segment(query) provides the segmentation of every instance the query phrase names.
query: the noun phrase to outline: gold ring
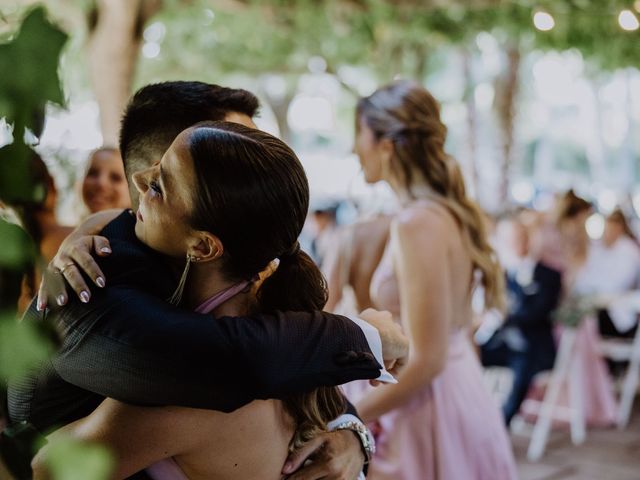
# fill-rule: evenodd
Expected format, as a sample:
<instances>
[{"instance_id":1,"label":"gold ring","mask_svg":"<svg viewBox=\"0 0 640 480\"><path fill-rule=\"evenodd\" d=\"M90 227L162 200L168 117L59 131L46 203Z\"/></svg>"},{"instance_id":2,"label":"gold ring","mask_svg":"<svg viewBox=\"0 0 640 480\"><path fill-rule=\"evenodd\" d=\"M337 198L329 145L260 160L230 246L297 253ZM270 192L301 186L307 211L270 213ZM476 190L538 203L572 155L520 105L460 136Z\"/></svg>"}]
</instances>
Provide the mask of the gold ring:
<instances>
[{"instance_id":1,"label":"gold ring","mask_svg":"<svg viewBox=\"0 0 640 480\"><path fill-rule=\"evenodd\" d=\"M75 266L75 263L72 262L65 265L60 269L57 271L61 274L64 274L64 271L68 268L72 266Z\"/></svg>"}]
</instances>

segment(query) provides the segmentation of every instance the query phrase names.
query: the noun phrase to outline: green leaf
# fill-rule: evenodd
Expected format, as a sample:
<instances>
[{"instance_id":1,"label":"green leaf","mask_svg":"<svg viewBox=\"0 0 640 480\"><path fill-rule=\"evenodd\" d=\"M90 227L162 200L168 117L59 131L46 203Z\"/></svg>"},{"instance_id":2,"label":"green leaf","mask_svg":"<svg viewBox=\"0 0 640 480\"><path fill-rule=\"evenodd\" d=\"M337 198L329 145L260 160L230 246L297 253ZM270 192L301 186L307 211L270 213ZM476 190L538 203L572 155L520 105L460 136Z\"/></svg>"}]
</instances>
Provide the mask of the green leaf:
<instances>
[{"instance_id":1,"label":"green leaf","mask_svg":"<svg viewBox=\"0 0 640 480\"><path fill-rule=\"evenodd\" d=\"M43 125L44 109L48 101L63 105L63 96L58 76L58 62L61 51L67 39L67 35L47 21L44 8L39 7L32 10L26 17L17 35L9 42L0 46L0 117L6 117L8 122L14 125L14 143L0 150L0 198L9 203L17 201L31 200L33 187L28 168L29 160L32 154L29 146L25 145L23 139L25 128L29 128L39 136Z\"/></svg>"},{"instance_id":2,"label":"green leaf","mask_svg":"<svg viewBox=\"0 0 640 480\"><path fill-rule=\"evenodd\" d=\"M0 71L5 72L0 77L0 96L7 97L14 96L14 103L21 108L42 107L48 101L63 105L63 96L58 79L57 71L60 53L67 39L67 35L48 21L46 17L45 11L41 6L31 11L25 19L18 33L12 41L0 46ZM21 105L19 100L26 100L29 105ZM0 111L0 116L5 116L8 112Z\"/></svg>"},{"instance_id":3,"label":"green leaf","mask_svg":"<svg viewBox=\"0 0 640 480\"><path fill-rule=\"evenodd\" d=\"M90 445L68 438L60 438L50 444L47 453L47 464L54 480L108 480L114 465L114 459L112 454L104 447L96 445Z\"/></svg>"},{"instance_id":4,"label":"green leaf","mask_svg":"<svg viewBox=\"0 0 640 480\"><path fill-rule=\"evenodd\" d=\"M28 234L19 227L3 220L0 220L0 245L3 245L0 249L0 267L18 271L23 271L34 263L36 252L32 241Z\"/></svg>"},{"instance_id":5,"label":"green leaf","mask_svg":"<svg viewBox=\"0 0 640 480\"><path fill-rule=\"evenodd\" d=\"M3 314L0 318L0 380L7 380L24 375L31 369L39 365L42 361L46 360L51 353L52 348L51 343L38 332L36 325L26 322L18 322L12 314Z\"/></svg>"}]
</instances>

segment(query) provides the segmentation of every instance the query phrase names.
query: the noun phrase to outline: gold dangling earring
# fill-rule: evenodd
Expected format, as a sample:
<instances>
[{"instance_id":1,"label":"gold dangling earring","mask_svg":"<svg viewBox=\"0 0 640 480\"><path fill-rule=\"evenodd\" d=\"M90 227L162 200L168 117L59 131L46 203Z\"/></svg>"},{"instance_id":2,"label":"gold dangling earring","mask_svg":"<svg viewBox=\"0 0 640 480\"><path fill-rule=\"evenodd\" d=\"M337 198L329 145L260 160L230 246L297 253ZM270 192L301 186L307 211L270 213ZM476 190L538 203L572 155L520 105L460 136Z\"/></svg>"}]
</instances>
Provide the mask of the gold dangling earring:
<instances>
[{"instance_id":1,"label":"gold dangling earring","mask_svg":"<svg viewBox=\"0 0 640 480\"><path fill-rule=\"evenodd\" d=\"M192 256L188 253L186 256L186 264L176 289L172 295L168 300L169 303L177 306L181 301L183 293L191 263L197 261L197 257Z\"/></svg>"}]
</instances>

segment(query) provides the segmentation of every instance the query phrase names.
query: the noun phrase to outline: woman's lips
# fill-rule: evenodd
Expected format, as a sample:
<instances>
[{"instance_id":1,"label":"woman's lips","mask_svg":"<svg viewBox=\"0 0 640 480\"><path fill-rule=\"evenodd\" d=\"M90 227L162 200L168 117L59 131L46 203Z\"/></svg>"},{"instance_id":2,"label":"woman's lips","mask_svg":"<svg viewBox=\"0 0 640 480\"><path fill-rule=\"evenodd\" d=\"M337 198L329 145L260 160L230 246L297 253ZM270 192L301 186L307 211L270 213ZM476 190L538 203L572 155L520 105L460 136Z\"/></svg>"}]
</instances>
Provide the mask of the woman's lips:
<instances>
[{"instance_id":1,"label":"woman's lips","mask_svg":"<svg viewBox=\"0 0 640 480\"><path fill-rule=\"evenodd\" d=\"M142 222L144 222L143 218L140 212L140 210L138 210L137 213L137 219L141 221Z\"/></svg>"}]
</instances>

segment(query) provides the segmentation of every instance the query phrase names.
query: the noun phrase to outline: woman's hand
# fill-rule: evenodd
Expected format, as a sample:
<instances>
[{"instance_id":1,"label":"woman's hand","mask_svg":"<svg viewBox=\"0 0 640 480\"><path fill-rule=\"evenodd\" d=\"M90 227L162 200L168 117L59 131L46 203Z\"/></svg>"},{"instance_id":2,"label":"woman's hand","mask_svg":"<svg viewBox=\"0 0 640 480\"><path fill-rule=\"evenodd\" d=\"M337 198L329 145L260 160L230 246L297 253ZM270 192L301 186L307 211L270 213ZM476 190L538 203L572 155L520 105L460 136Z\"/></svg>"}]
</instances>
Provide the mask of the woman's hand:
<instances>
[{"instance_id":1,"label":"woman's hand","mask_svg":"<svg viewBox=\"0 0 640 480\"><path fill-rule=\"evenodd\" d=\"M97 235L109 222L122 212L121 210L108 210L91 215L63 241L57 253L44 271L38 294L37 305L38 310L42 310L51 302L61 306L66 304L68 300L66 284L64 280L66 280L82 302L87 303L90 298L90 290L83 278L81 272L85 272L99 288L105 287L106 281L103 273L92 256L92 252L99 256L106 256L112 252L107 238Z\"/></svg>"},{"instance_id":2,"label":"woman's hand","mask_svg":"<svg viewBox=\"0 0 640 480\"><path fill-rule=\"evenodd\" d=\"M323 433L318 435L289 456L281 473L288 475L287 480L356 480L362 471L365 460L360 442L351 430L339 430L341 431ZM307 460L311 460L309 464L298 470Z\"/></svg>"}]
</instances>

